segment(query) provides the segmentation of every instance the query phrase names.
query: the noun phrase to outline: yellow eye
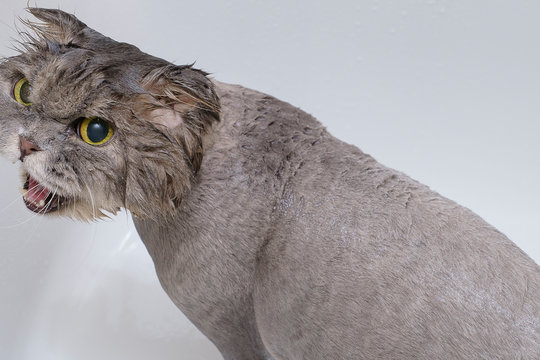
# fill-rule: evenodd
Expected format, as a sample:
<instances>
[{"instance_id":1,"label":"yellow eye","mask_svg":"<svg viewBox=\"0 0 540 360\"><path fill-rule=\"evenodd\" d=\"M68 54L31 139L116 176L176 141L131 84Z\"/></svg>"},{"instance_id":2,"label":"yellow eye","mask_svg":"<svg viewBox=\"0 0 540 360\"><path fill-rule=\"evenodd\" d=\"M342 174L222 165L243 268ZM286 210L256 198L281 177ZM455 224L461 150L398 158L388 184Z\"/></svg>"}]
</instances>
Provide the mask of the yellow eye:
<instances>
[{"instance_id":1,"label":"yellow eye","mask_svg":"<svg viewBox=\"0 0 540 360\"><path fill-rule=\"evenodd\" d=\"M29 98L31 90L31 86L26 78L21 78L16 84L14 90L14 96L17 102L18 102L23 105L28 106L32 105L32 104L29 100Z\"/></svg>"},{"instance_id":2,"label":"yellow eye","mask_svg":"<svg viewBox=\"0 0 540 360\"><path fill-rule=\"evenodd\" d=\"M114 133L114 131L110 123L97 117L92 117L88 118L85 118L79 123L78 128L78 133L82 140L91 145L95 146L104 144L110 140Z\"/></svg>"}]
</instances>

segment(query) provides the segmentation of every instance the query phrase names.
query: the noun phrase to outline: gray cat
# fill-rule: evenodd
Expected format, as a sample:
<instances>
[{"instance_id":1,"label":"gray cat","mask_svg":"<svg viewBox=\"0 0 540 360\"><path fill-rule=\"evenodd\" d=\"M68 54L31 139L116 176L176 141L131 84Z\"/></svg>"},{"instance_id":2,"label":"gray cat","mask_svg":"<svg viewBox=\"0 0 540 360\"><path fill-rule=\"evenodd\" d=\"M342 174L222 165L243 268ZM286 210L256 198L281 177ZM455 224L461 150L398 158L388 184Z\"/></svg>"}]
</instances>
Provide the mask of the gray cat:
<instances>
[{"instance_id":1,"label":"gray cat","mask_svg":"<svg viewBox=\"0 0 540 360\"><path fill-rule=\"evenodd\" d=\"M360 150L331 136L317 120L295 107L264 94L238 86L218 82L190 66L177 66L139 51L136 47L107 38L63 11L32 8L30 12L43 23L27 23L35 33L23 39L21 54L0 63L0 153L13 160L21 160L25 203L31 211L91 220L126 207L133 215L137 229L153 260L162 286L173 301L205 335L209 337L227 359L540 359L540 268L500 232L469 211L401 173L381 165Z\"/></svg>"}]
</instances>

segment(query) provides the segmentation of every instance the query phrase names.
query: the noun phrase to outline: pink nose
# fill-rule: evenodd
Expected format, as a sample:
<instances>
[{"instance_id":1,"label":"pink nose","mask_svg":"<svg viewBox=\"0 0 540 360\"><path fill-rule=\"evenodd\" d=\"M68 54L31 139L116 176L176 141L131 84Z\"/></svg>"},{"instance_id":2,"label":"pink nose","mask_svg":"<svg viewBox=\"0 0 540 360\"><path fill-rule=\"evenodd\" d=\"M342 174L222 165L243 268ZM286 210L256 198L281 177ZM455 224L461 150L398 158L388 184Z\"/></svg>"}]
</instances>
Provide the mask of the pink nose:
<instances>
[{"instance_id":1,"label":"pink nose","mask_svg":"<svg viewBox=\"0 0 540 360\"><path fill-rule=\"evenodd\" d=\"M41 150L38 146L27 140L23 137L19 135L20 141L20 160L23 161L25 157L29 155L34 152L41 151Z\"/></svg>"}]
</instances>

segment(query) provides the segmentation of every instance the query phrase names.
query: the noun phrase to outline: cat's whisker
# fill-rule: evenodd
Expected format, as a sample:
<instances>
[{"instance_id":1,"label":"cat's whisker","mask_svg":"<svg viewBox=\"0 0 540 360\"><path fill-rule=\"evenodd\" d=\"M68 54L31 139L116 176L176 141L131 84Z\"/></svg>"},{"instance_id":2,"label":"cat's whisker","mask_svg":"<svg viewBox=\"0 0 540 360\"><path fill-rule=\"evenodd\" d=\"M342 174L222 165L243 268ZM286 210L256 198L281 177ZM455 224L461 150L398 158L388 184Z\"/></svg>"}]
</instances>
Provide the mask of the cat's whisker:
<instances>
[{"instance_id":1,"label":"cat's whisker","mask_svg":"<svg viewBox=\"0 0 540 360\"><path fill-rule=\"evenodd\" d=\"M52 196L42 214L44 214L47 210L49 205L52 204L52 200L53 201L58 189L58 186L56 186L56 188ZM40 216L36 223L34 225L32 229L33 232L36 227L40 228L39 227L39 225L43 222L44 216Z\"/></svg>"},{"instance_id":2,"label":"cat's whisker","mask_svg":"<svg viewBox=\"0 0 540 360\"><path fill-rule=\"evenodd\" d=\"M76 200L75 197L71 197L66 200L65 207L67 209L71 208L71 218L74 219L75 217L75 204ZM66 216L70 216L68 215L66 214Z\"/></svg>"},{"instance_id":3,"label":"cat's whisker","mask_svg":"<svg viewBox=\"0 0 540 360\"><path fill-rule=\"evenodd\" d=\"M83 180L84 183L88 191L91 201L92 206L93 218L95 221L96 217L96 211L94 199L92 192L90 188L87 183Z\"/></svg>"},{"instance_id":4,"label":"cat's whisker","mask_svg":"<svg viewBox=\"0 0 540 360\"><path fill-rule=\"evenodd\" d=\"M50 190L44 187L43 187L36 196L37 197L39 197L46 191L50 193ZM52 197L50 201L49 199L49 203L52 199ZM54 198L54 195L53 196Z\"/></svg>"},{"instance_id":5,"label":"cat's whisker","mask_svg":"<svg viewBox=\"0 0 540 360\"><path fill-rule=\"evenodd\" d=\"M15 33L17 33L17 29L16 29L15 25L12 26L8 24L8 23L4 21L0 21L0 25L1 24L8 28L10 32ZM10 37L10 43L11 43L17 40L16 39L12 37ZM11 49L9 50L15 50L10 47L7 47ZM2 58L5 58L5 56L1 55Z\"/></svg>"},{"instance_id":6,"label":"cat's whisker","mask_svg":"<svg viewBox=\"0 0 540 360\"><path fill-rule=\"evenodd\" d=\"M74 218L75 216L76 210L75 212L76 206L75 207L76 201L76 200L74 197L71 201L73 206L72 207L72 214Z\"/></svg>"},{"instance_id":7,"label":"cat's whisker","mask_svg":"<svg viewBox=\"0 0 540 360\"><path fill-rule=\"evenodd\" d=\"M0 227L0 229L8 229L15 228L22 225L27 223L31 221L36 217L41 216L41 214L36 212L37 213L32 214L30 217L18 223L12 225Z\"/></svg>"},{"instance_id":8,"label":"cat's whisker","mask_svg":"<svg viewBox=\"0 0 540 360\"><path fill-rule=\"evenodd\" d=\"M16 203L20 201L24 198L24 195L20 194L15 198L15 199L10 202L5 206L1 209L0 208L0 213L4 212L6 210Z\"/></svg>"},{"instance_id":9,"label":"cat's whisker","mask_svg":"<svg viewBox=\"0 0 540 360\"><path fill-rule=\"evenodd\" d=\"M45 214L52 204L53 200L54 201L56 193L57 193L58 187L57 185L56 187L52 195L52 196L47 203L43 209L39 211L40 213Z\"/></svg>"},{"instance_id":10,"label":"cat's whisker","mask_svg":"<svg viewBox=\"0 0 540 360\"><path fill-rule=\"evenodd\" d=\"M56 195L58 189L58 185L53 193L53 195L44 208L35 213L30 217L20 222L13 225L0 227L0 229L9 229L17 227L27 223L31 221L36 217L42 215L47 212L48 209L51 205L55 195Z\"/></svg>"},{"instance_id":11,"label":"cat's whisker","mask_svg":"<svg viewBox=\"0 0 540 360\"><path fill-rule=\"evenodd\" d=\"M31 191L35 189L40 186L44 186L40 184L38 184L34 186L29 188L30 189L24 189L20 191L22 192L15 197L15 198L2 208L0 209L0 213L4 212L5 211L19 201L22 200L24 201L24 196L26 192ZM41 194L40 192L39 196Z\"/></svg>"}]
</instances>

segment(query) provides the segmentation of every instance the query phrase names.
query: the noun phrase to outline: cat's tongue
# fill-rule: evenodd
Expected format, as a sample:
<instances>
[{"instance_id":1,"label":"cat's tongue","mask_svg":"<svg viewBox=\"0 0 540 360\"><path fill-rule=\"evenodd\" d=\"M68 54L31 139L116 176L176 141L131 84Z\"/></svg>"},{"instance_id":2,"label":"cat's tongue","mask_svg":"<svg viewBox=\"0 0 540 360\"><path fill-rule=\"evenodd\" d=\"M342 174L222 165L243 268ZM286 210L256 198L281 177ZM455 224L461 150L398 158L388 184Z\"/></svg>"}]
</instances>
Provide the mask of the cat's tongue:
<instances>
[{"instance_id":1,"label":"cat's tongue","mask_svg":"<svg viewBox=\"0 0 540 360\"><path fill-rule=\"evenodd\" d=\"M42 185L36 180L30 176L28 182L28 191L25 195L26 200L33 203L38 206L43 206L46 198L50 195L50 191Z\"/></svg>"}]
</instances>

